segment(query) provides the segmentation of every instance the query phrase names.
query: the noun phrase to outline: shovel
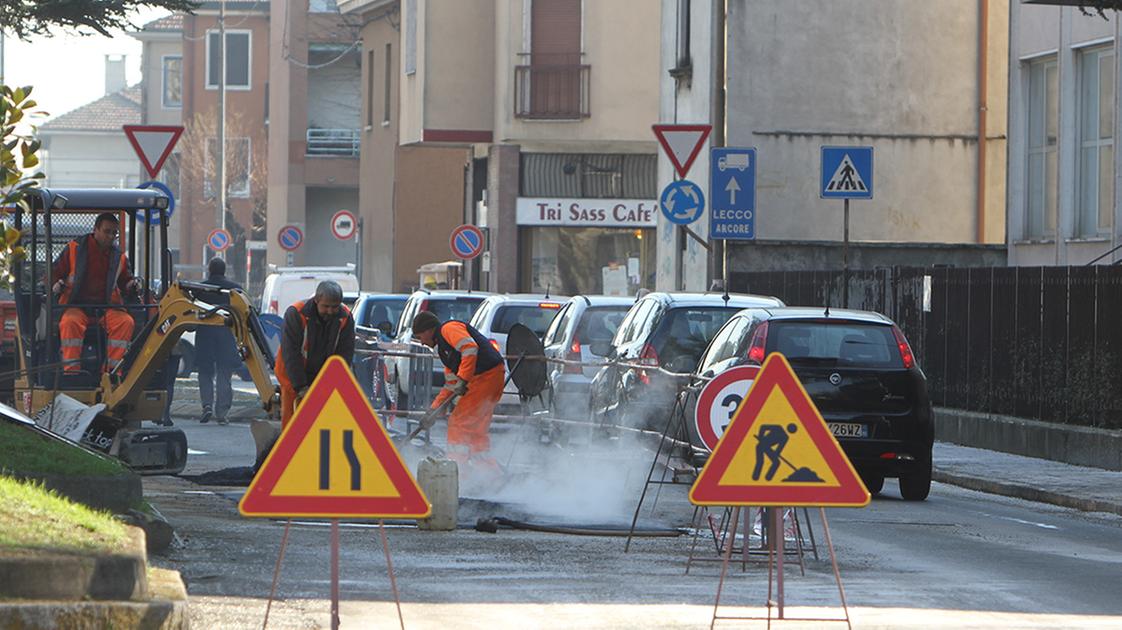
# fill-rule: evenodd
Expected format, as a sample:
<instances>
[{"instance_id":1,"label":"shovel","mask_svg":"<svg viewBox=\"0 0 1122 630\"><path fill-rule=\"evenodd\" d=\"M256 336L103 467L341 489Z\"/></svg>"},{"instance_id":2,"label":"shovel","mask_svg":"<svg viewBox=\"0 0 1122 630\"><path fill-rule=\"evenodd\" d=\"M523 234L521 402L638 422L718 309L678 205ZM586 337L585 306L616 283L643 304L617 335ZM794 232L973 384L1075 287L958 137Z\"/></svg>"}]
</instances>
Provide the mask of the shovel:
<instances>
[{"instance_id":1,"label":"shovel","mask_svg":"<svg viewBox=\"0 0 1122 630\"><path fill-rule=\"evenodd\" d=\"M421 419L417 428L403 437L399 436L392 438L394 442L409 444L422 431L426 428L426 423L449 408L458 397L456 396L450 396L438 406L428 411Z\"/></svg>"}]
</instances>

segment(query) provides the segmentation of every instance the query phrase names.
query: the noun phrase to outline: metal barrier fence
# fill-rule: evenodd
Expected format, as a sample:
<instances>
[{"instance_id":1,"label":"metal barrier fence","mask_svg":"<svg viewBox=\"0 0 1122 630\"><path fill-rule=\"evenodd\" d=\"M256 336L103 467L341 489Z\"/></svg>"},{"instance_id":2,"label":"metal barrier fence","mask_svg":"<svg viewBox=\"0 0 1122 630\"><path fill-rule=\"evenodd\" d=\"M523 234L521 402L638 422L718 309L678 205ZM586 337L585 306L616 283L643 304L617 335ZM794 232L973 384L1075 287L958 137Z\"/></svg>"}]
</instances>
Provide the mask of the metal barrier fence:
<instances>
[{"instance_id":1,"label":"metal barrier fence","mask_svg":"<svg viewBox=\"0 0 1122 630\"><path fill-rule=\"evenodd\" d=\"M897 268L850 272L849 307L880 312L896 321L909 339L928 380L929 390L935 405L1055 422L1116 429L1122 428L1122 328L1118 325L1122 299L1122 268L1110 266L1083 267ZM733 273L729 286L734 290L773 295L792 305L842 307L843 275L835 271Z\"/></svg>"}]
</instances>

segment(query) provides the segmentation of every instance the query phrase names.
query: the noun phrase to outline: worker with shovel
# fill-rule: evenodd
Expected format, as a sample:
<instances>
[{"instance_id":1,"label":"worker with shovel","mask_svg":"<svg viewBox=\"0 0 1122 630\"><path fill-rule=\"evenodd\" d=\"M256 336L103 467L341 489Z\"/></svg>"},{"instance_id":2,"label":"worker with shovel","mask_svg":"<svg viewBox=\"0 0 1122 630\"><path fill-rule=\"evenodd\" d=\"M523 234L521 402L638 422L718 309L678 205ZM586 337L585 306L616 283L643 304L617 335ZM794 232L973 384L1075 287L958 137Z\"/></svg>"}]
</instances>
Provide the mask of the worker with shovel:
<instances>
[{"instance_id":1,"label":"worker with shovel","mask_svg":"<svg viewBox=\"0 0 1122 630\"><path fill-rule=\"evenodd\" d=\"M464 322L453 320L442 323L432 312L422 311L412 320L413 337L430 348L435 348L444 366L445 384L432 403L432 408L437 409L451 397L458 395L459 399L448 419L448 457L460 464L467 464L483 469L498 470L498 464L488 453L490 449L489 429L494 409L502 396L505 373L502 356L480 332ZM431 413L421 422L430 426L435 423L437 414Z\"/></svg>"}]
</instances>

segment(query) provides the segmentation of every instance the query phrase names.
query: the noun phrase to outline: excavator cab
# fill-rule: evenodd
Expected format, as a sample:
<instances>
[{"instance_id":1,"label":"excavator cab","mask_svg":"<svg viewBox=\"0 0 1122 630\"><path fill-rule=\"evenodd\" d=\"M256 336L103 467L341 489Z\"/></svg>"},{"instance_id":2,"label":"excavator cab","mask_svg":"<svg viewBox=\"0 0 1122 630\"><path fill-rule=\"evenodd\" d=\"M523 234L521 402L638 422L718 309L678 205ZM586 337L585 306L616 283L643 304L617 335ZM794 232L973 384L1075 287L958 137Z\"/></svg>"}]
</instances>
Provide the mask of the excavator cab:
<instances>
[{"instance_id":1,"label":"excavator cab","mask_svg":"<svg viewBox=\"0 0 1122 630\"><path fill-rule=\"evenodd\" d=\"M141 425L162 419L166 401L165 371L171 352L182 333L203 326L231 327L241 356L249 368L267 411L275 409L275 387L268 376L273 364L261 325L245 293L171 279L171 257L166 245L169 198L157 190L132 189L42 189L33 194L29 209L13 212L14 226L21 231L26 256L14 269L13 293L16 301L19 362L14 394L16 405L32 416L54 413L63 394L84 406L105 405L81 432L82 442L119 458L139 472L149 474L180 473L187 462L186 436L178 429ZM76 295L64 306L50 289L57 280L52 264L71 242L92 233L98 214L114 212L121 224L118 246L127 257L133 274L142 281L140 290L130 295L122 290L123 304L79 303ZM76 307L84 309L89 319L77 372L63 372L59 325L63 311ZM100 320L108 309L124 309L134 320L133 335L123 360L115 368L108 369L106 333Z\"/></svg>"}]
</instances>

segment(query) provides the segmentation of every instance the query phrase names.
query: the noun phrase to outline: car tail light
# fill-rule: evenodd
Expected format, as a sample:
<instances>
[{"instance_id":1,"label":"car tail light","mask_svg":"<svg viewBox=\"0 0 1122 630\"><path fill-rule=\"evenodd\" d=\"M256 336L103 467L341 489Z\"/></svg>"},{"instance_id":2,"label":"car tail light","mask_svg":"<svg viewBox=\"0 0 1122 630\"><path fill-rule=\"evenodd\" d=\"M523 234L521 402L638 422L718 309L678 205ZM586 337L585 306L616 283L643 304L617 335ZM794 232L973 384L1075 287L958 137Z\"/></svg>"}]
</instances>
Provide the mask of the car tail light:
<instances>
[{"instance_id":1,"label":"car tail light","mask_svg":"<svg viewBox=\"0 0 1122 630\"><path fill-rule=\"evenodd\" d=\"M555 310L556 309L560 309L561 304L557 303L544 302L538 304L539 308Z\"/></svg>"},{"instance_id":2,"label":"car tail light","mask_svg":"<svg viewBox=\"0 0 1122 630\"><path fill-rule=\"evenodd\" d=\"M489 339L490 343L493 348L497 351L501 353L501 350L500 345L498 341L494 339Z\"/></svg>"},{"instance_id":3,"label":"car tail light","mask_svg":"<svg viewBox=\"0 0 1122 630\"><path fill-rule=\"evenodd\" d=\"M273 314L278 314L278 300L274 299L269 301L269 312Z\"/></svg>"},{"instance_id":4,"label":"car tail light","mask_svg":"<svg viewBox=\"0 0 1122 630\"><path fill-rule=\"evenodd\" d=\"M657 353L651 344L647 343L644 347L638 359L638 364L656 367L659 365L659 359ZM640 381L644 384L650 384L650 377L646 370L640 370L638 374Z\"/></svg>"},{"instance_id":5,"label":"car tail light","mask_svg":"<svg viewBox=\"0 0 1122 630\"><path fill-rule=\"evenodd\" d=\"M768 326L768 322L763 322L754 333L750 343L747 356L748 360L761 365L766 357L766 346Z\"/></svg>"},{"instance_id":6,"label":"car tail light","mask_svg":"<svg viewBox=\"0 0 1122 630\"><path fill-rule=\"evenodd\" d=\"M581 349L581 345L578 339L574 339L565 358L569 361L574 361L578 362L582 360ZM579 365L569 364L565 364L563 372L570 374L582 374L582 367Z\"/></svg>"},{"instance_id":7,"label":"car tail light","mask_svg":"<svg viewBox=\"0 0 1122 630\"><path fill-rule=\"evenodd\" d=\"M906 369L912 369L915 365L915 359L909 344L900 329L894 325L893 328L893 333L895 337L902 361Z\"/></svg>"}]
</instances>

